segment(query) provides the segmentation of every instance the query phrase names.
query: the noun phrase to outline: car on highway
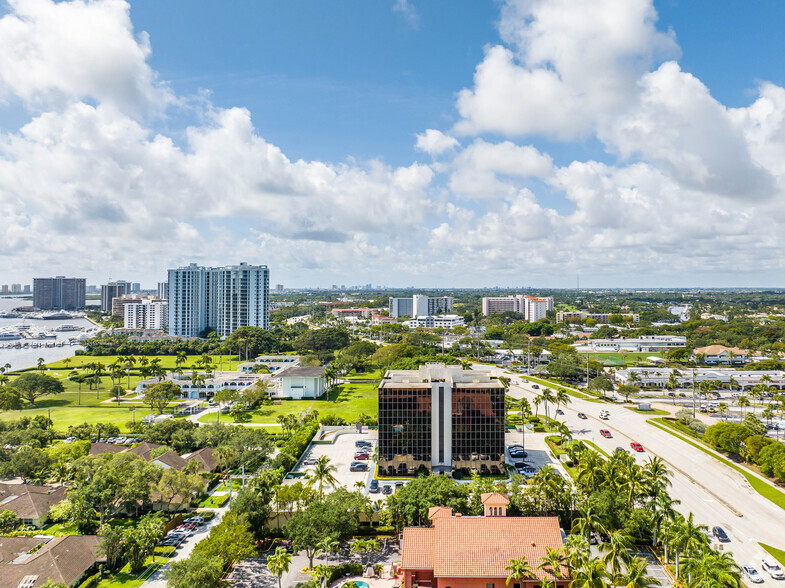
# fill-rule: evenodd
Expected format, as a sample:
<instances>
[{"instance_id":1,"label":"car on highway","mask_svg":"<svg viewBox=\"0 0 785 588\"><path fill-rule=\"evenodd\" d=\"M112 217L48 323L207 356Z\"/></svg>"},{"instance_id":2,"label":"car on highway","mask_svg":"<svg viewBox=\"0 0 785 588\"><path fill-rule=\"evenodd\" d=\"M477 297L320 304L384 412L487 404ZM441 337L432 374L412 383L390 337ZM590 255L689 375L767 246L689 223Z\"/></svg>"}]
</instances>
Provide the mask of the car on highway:
<instances>
[{"instance_id":1,"label":"car on highway","mask_svg":"<svg viewBox=\"0 0 785 588\"><path fill-rule=\"evenodd\" d=\"M350 466L350 471L353 472L358 472L367 471L368 467L367 464L364 463L360 461L354 461Z\"/></svg>"},{"instance_id":2,"label":"car on highway","mask_svg":"<svg viewBox=\"0 0 785 588\"><path fill-rule=\"evenodd\" d=\"M584 413L580 412L577 414L578 418L585 420L587 419L587 417Z\"/></svg>"},{"instance_id":3,"label":"car on highway","mask_svg":"<svg viewBox=\"0 0 785 588\"><path fill-rule=\"evenodd\" d=\"M601 413L600 412L599 418L602 420L608 420L609 418L609 413L605 412Z\"/></svg>"},{"instance_id":4,"label":"car on highway","mask_svg":"<svg viewBox=\"0 0 785 588\"><path fill-rule=\"evenodd\" d=\"M785 573L779 565L773 558L767 557L762 560L761 565L762 569L768 573L773 579L785 579Z\"/></svg>"},{"instance_id":5,"label":"car on highway","mask_svg":"<svg viewBox=\"0 0 785 588\"><path fill-rule=\"evenodd\" d=\"M602 429L598 432L605 438L612 438L612 435L610 431L605 429Z\"/></svg>"},{"instance_id":6,"label":"car on highway","mask_svg":"<svg viewBox=\"0 0 785 588\"><path fill-rule=\"evenodd\" d=\"M535 384L532 384L532 388L534 389L538 389L540 388L539 385Z\"/></svg>"},{"instance_id":7,"label":"car on highway","mask_svg":"<svg viewBox=\"0 0 785 588\"><path fill-rule=\"evenodd\" d=\"M630 442L630 447L637 452L643 452L644 450L641 444L637 442Z\"/></svg>"},{"instance_id":8,"label":"car on highway","mask_svg":"<svg viewBox=\"0 0 785 588\"><path fill-rule=\"evenodd\" d=\"M623 452L627 453L629 451L625 448L620 446L618 446L615 448L615 452Z\"/></svg>"},{"instance_id":9,"label":"car on highway","mask_svg":"<svg viewBox=\"0 0 785 588\"><path fill-rule=\"evenodd\" d=\"M374 479L370 482L369 488L369 492L372 493L379 493L380 489L378 480Z\"/></svg>"},{"instance_id":10,"label":"car on highway","mask_svg":"<svg viewBox=\"0 0 785 588\"><path fill-rule=\"evenodd\" d=\"M393 489L391 485L384 485L382 490L382 494L385 495L390 495L393 493Z\"/></svg>"},{"instance_id":11,"label":"car on highway","mask_svg":"<svg viewBox=\"0 0 785 588\"><path fill-rule=\"evenodd\" d=\"M564 415L564 411L560 409L557 409L556 411L556 415Z\"/></svg>"},{"instance_id":12,"label":"car on highway","mask_svg":"<svg viewBox=\"0 0 785 588\"><path fill-rule=\"evenodd\" d=\"M763 578L753 566L748 564L742 566L742 570L745 576L753 583L763 583Z\"/></svg>"},{"instance_id":13,"label":"car on highway","mask_svg":"<svg viewBox=\"0 0 785 588\"><path fill-rule=\"evenodd\" d=\"M714 526L712 529L712 533L717 540L723 543L731 541L727 534L722 528L718 526Z\"/></svg>"}]
</instances>

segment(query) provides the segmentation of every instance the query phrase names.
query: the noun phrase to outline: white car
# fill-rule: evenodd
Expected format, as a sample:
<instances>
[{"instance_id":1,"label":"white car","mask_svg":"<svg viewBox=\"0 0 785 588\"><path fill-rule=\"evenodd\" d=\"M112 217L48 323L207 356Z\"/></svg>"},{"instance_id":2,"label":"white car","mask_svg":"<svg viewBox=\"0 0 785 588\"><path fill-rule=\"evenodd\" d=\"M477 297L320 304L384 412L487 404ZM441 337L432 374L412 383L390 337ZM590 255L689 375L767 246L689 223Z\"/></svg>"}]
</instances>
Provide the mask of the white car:
<instances>
[{"instance_id":1,"label":"white car","mask_svg":"<svg viewBox=\"0 0 785 588\"><path fill-rule=\"evenodd\" d=\"M776 561L772 558L767 558L762 559L761 565L762 569L768 573L773 579L785 579L785 573Z\"/></svg>"},{"instance_id":2,"label":"white car","mask_svg":"<svg viewBox=\"0 0 785 588\"><path fill-rule=\"evenodd\" d=\"M742 566L742 570L744 574L748 578L750 582L755 583L763 583L763 579L756 569L751 565L747 564Z\"/></svg>"}]
</instances>

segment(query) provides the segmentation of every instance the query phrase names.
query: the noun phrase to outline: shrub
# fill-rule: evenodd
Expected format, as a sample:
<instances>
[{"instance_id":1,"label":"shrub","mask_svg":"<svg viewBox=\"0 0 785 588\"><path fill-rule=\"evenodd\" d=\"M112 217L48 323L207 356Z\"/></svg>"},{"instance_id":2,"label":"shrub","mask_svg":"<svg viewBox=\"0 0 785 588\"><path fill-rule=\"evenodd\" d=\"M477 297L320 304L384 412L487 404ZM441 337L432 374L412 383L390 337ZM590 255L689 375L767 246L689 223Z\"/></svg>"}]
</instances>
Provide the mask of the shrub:
<instances>
[{"instance_id":1,"label":"shrub","mask_svg":"<svg viewBox=\"0 0 785 588\"><path fill-rule=\"evenodd\" d=\"M697 433L701 434L705 433L707 427L701 420L696 419L691 421L688 425L690 429L691 429Z\"/></svg>"}]
</instances>

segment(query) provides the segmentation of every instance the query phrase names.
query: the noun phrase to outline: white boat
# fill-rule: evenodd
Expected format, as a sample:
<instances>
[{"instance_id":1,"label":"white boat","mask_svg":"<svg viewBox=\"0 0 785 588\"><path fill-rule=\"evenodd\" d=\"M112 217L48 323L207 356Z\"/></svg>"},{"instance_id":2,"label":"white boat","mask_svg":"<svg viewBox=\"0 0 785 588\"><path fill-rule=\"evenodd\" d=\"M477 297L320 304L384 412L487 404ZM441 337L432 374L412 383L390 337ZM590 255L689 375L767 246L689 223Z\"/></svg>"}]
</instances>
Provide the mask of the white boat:
<instances>
[{"instance_id":1,"label":"white boat","mask_svg":"<svg viewBox=\"0 0 785 588\"><path fill-rule=\"evenodd\" d=\"M0 341L8 341L17 340L21 339L21 335L18 332L10 330L4 330L0 332Z\"/></svg>"},{"instance_id":2,"label":"white boat","mask_svg":"<svg viewBox=\"0 0 785 588\"><path fill-rule=\"evenodd\" d=\"M64 332L81 331L83 328L75 325L67 324L62 324L53 329L57 332Z\"/></svg>"}]
</instances>

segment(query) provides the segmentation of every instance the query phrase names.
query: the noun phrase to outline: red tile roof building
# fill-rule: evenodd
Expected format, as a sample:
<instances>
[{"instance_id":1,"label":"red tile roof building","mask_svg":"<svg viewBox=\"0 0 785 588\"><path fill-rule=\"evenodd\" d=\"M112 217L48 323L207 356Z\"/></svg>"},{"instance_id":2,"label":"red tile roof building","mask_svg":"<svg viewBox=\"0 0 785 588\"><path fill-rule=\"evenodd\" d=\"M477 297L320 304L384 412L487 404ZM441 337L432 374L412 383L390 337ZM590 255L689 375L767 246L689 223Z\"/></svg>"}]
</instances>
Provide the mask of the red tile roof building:
<instances>
[{"instance_id":1,"label":"red tile roof building","mask_svg":"<svg viewBox=\"0 0 785 588\"><path fill-rule=\"evenodd\" d=\"M402 540L402 564L407 588L417 585L424 588L506 588L510 560L525 557L534 571L533 578L510 582L509 588L533 588L540 585L542 579L547 578L552 584L554 577L550 568L536 569L546 554L546 547L559 548L563 545L558 519L554 517L506 517L507 496L497 493L482 494L485 516L463 516L446 507L432 507L429 512L432 527L409 527L404 530ZM567 588L570 580L569 570L563 565L556 581L556 588Z\"/></svg>"}]
</instances>

